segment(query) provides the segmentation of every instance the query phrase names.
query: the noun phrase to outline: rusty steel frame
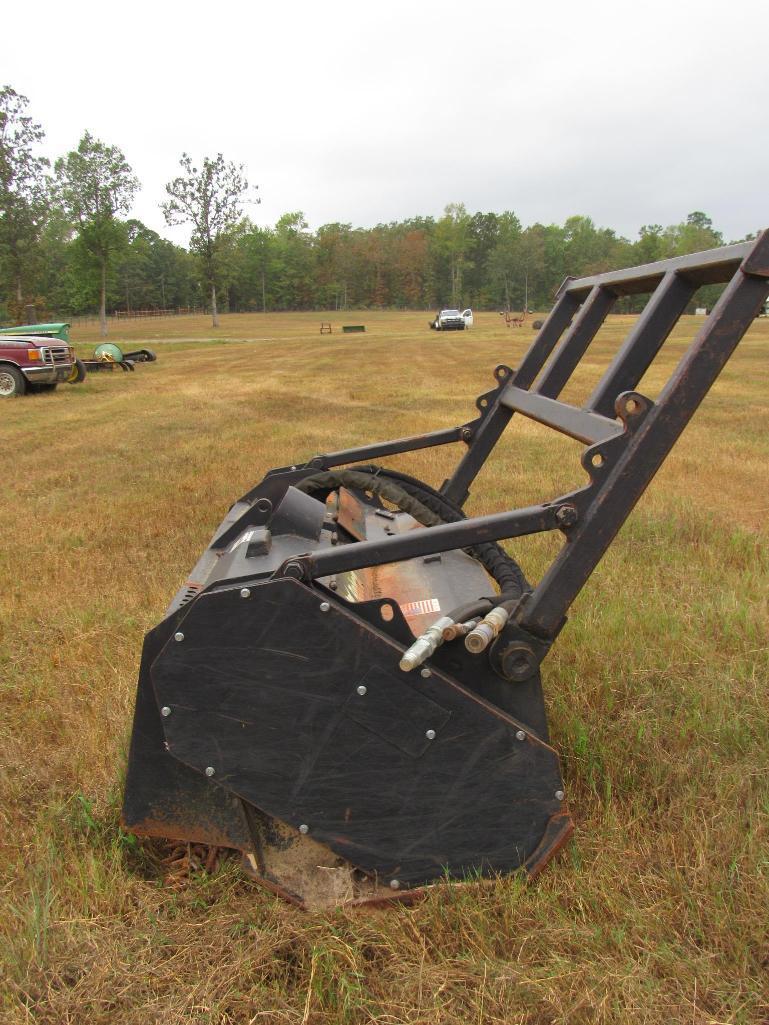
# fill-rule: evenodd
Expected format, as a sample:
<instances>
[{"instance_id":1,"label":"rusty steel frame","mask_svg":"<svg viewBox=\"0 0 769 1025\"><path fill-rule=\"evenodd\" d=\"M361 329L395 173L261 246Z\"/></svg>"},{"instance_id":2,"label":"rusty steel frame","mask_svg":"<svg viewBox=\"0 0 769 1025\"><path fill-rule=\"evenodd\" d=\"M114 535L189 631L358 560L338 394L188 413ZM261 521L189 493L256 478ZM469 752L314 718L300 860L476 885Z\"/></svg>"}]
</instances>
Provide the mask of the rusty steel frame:
<instances>
[{"instance_id":1,"label":"rusty steel frame","mask_svg":"<svg viewBox=\"0 0 769 1025\"><path fill-rule=\"evenodd\" d=\"M469 489L516 412L585 444L581 461L590 478L588 485L570 494L532 507L477 517L384 539L322 550L286 561L278 573L310 581L341 572L548 530L561 530L567 541L541 580L521 601L512 619L539 661L562 626L567 611L769 296L769 229L751 241L637 267L563 282L550 314L516 370L501 365L495 369L496 387L476 400L479 417L460 426L316 456L304 465L276 469L233 507L235 514L212 545L223 549L248 524L268 521L271 509L290 486L316 471L460 441L467 450L441 492L460 506L467 500ZM558 399L619 296L650 293L648 302L582 409ZM654 402L635 390L700 285L726 283L724 291Z\"/></svg>"}]
</instances>

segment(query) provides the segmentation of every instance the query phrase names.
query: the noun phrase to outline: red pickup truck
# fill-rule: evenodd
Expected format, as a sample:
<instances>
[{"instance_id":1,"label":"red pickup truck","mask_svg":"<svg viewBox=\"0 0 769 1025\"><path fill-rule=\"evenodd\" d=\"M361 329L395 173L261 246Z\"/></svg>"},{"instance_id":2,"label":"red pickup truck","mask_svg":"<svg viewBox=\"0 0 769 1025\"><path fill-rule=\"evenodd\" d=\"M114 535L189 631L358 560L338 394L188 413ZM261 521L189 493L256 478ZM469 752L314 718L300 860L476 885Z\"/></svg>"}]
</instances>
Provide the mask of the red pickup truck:
<instances>
[{"instance_id":1,"label":"red pickup truck","mask_svg":"<svg viewBox=\"0 0 769 1025\"><path fill-rule=\"evenodd\" d=\"M0 398L22 395L28 390L34 391L53 390L61 382L68 380L73 374L75 367L75 354L70 345L56 338L33 335L29 336L0 333Z\"/></svg>"}]
</instances>

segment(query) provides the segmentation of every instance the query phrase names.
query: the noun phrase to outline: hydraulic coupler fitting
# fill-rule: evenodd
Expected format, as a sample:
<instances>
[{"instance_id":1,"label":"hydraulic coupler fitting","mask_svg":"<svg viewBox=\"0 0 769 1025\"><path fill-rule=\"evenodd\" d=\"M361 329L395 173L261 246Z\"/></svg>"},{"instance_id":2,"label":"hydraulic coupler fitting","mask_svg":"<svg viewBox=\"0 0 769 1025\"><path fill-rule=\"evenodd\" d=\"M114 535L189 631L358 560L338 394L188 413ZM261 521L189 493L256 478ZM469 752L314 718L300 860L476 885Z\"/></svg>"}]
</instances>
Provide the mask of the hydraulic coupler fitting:
<instances>
[{"instance_id":1,"label":"hydraulic coupler fitting","mask_svg":"<svg viewBox=\"0 0 769 1025\"><path fill-rule=\"evenodd\" d=\"M465 638L465 646L470 653L477 654L483 652L496 637L508 621L509 614L503 607L495 607L484 618Z\"/></svg>"},{"instance_id":2,"label":"hydraulic coupler fitting","mask_svg":"<svg viewBox=\"0 0 769 1025\"><path fill-rule=\"evenodd\" d=\"M405 652L399 663L400 669L406 672L410 671L420 665L433 654L439 645L443 643L445 629L453 625L453 621L448 617L442 617L429 627Z\"/></svg>"},{"instance_id":3,"label":"hydraulic coupler fitting","mask_svg":"<svg viewBox=\"0 0 769 1025\"><path fill-rule=\"evenodd\" d=\"M447 642L459 637L464 636L468 633L479 623L480 619L476 618L464 623L454 623L443 629L443 641Z\"/></svg>"}]
</instances>

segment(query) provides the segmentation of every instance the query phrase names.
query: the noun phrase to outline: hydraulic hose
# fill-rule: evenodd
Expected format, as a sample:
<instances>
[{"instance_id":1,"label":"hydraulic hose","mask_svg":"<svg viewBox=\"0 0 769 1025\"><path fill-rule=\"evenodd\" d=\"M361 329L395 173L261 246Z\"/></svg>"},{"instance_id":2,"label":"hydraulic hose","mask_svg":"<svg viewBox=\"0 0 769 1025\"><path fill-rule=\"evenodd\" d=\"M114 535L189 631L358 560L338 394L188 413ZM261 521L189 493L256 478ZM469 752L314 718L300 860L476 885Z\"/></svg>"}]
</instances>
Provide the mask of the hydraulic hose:
<instances>
[{"instance_id":1,"label":"hydraulic hose","mask_svg":"<svg viewBox=\"0 0 769 1025\"><path fill-rule=\"evenodd\" d=\"M441 523L454 522L466 518L463 510L427 484L406 474L386 468L373 465L348 469L324 471L306 478L295 486L299 489L324 502L330 492L342 486L370 492L390 502L399 509L412 515L418 522L428 527ZM484 542L466 549L468 554L480 561L498 584L502 594L488 599L489 606L497 606L503 600L515 603L530 587L517 563L496 542ZM464 607L471 610L470 614L454 618L455 622L472 618L472 611L478 604L477 600L474 605ZM480 614L489 609L483 608Z\"/></svg>"}]
</instances>

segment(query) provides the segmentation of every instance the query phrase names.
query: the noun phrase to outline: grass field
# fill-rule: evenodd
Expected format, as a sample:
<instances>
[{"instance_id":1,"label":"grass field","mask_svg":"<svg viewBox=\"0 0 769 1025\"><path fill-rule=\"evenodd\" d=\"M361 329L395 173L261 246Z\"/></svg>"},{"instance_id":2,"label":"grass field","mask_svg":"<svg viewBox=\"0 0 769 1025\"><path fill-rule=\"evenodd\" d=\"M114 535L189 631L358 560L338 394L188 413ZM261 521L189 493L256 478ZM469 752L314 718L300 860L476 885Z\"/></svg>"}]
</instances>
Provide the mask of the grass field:
<instances>
[{"instance_id":1,"label":"grass field","mask_svg":"<svg viewBox=\"0 0 769 1025\"><path fill-rule=\"evenodd\" d=\"M581 597L543 669L553 741L562 754L567 794L578 828L571 844L532 887L507 878L488 887L440 885L416 907L303 914L242 878L235 858L183 885L167 886L155 855L119 829L119 809L141 637L158 619L230 504L270 468L344 446L462 423L499 362L514 364L533 337L532 329L506 330L499 316L482 314L473 333L438 335L427 330L427 314L345 314L346 321L368 323L368 334L319 336L320 314L229 316L216 333L205 318L133 322L110 339L154 346L160 359L131 373L92 375L83 385L1 403L0 422L4 483L0 495L0 912L0 1023L264 1025L666 1023L757 1025L769 1021L769 598L768 321L757 322ZM522 420L511 428L470 496L469 511L487 512L556 496L584 480L576 445ZM617 316L604 329L567 397L584 395L631 320ZM459 452L451 446L402 458L396 464L440 484ZM654 396L700 320L685 318L642 390ZM514 546L530 578L538 578L557 541L543 537ZM84 354L97 338L84 332L73 339Z\"/></svg>"}]
</instances>

